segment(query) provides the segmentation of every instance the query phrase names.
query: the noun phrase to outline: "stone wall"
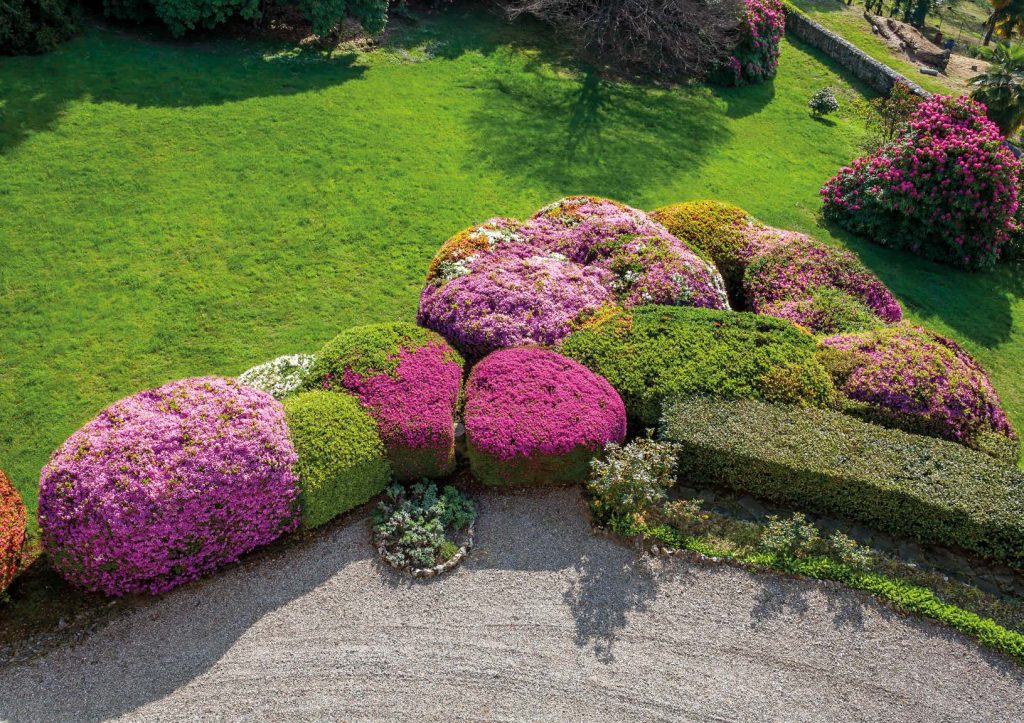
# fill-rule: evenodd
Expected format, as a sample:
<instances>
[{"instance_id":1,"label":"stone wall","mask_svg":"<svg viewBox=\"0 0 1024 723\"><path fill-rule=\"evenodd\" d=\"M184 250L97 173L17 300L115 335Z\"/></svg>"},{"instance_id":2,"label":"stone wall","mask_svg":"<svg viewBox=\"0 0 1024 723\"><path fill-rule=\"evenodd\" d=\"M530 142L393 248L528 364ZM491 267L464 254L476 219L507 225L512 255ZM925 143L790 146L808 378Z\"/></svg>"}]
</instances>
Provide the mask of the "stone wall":
<instances>
[{"instance_id":1,"label":"stone wall","mask_svg":"<svg viewBox=\"0 0 1024 723\"><path fill-rule=\"evenodd\" d=\"M930 93L895 70L869 56L863 51L840 36L827 29L797 10L786 5L786 31L803 42L815 47L877 92L888 95L895 83L900 82L906 85L914 92L922 97L931 97Z\"/></svg>"}]
</instances>

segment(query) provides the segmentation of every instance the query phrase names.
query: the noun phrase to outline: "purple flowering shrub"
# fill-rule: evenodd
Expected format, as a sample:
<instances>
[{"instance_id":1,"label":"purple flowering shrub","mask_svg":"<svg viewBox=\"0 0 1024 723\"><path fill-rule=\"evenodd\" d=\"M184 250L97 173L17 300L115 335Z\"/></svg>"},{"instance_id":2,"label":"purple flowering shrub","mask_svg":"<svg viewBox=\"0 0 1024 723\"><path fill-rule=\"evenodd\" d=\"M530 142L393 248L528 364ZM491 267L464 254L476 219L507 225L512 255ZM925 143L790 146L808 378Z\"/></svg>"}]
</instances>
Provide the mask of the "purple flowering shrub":
<instances>
[{"instance_id":1,"label":"purple flowering shrub","mask_svg":"<svg viewBox=\"0 0 1024 723\"><path fill-rule=\"evenodd\" d=\"M504 218L493 218L481 224L462 230L445 242L436 254L429 267L427 277L428 283L439 279L443 282L469 273L472 265L481 254L486 254L502 244L523 244L528 242L520 232L521 224L517 221Z\"/></svg>"},{"instance_id":2,"label":"purple flowering shrub","mask_svg":"<svg viewBox=\"0 0 1024 723\"><path fill-rule=\"evenodd\" d=\"M880 322L893 323L902 320L902 309L888 288L850 252L837 249L802 235L794 234L787 241L755 259L747 268L744 279L744 290L747 304L754 312L788 319L819 333L828 333L841 330L832 325L834 318L822 313L822 305L813 303L822 290L840 291L876 314Z\"/></svg>"},{"instance_id":3,"label":"purple flowering shrub","mask_svg":"<svg viewBox=\"0 0 1024 723\"><path fill-rule=\"evenodd\" d=\"M723 75L735 86L758 83L774 78L776 74L780 55L780 43L785 31L785 12L781 0L745 0L745 11L740 23L740 39L731 56L726 62Z\"/></svg>"},{"instance_id":4,"label":"purple flowering shrub","mask_svg":"<svg viewBox=\"0 0 1024 723\"><path fill-rule=\"evenodd\" d=\"M612 273L603 269L588 267L526 247L509 248L482 255L473 263L473 271L440 284L428 282L421 294L417 323L440 334L466 356L479 358L496 349L532 343L553 344L570 333L575 319L586 312L593 312L614 299L611 290Z\"/></svg>"},{"instance_id":5,"label":"purple flowering shrub","mask_svg":"<svg viewBox=\"0 0 1024 723\"><path fill-rule=\"evenodd\" d=\"M266 393L225 378L209 377L174 382L117 401L71 436L53 455L40 476L39 520L43 544L55 568L75 586L112 595L134 592L160 593L232 562L242 554L277 538L298 525L297 485L293 466L296 460L281 403Z\"/></svg>"},{"instance_id":6,"label":"purple flowering shrub","mask_svg":"<svg viewBox=\"0 0 1024 723\"><path fill-rule=\"evenodd\" d=\"M996 435L1002 438L1006 457L1016 460L1017 437L986 372L969 354L953 341L919 327L901 324L858 334L831 336L822 340L819 357L830 371L837 387L847 400L848 411L871 420L917 433L940 437L980 448L990 448Z\"/></svg>"},{"instance_id":7,"label":"purple flowering shrub","mask_svg":"<svg viewBox=\"0 0 1024 723\"><path fill-rule=\"evenodd\" d=\"M319 352L306 384L307 388L353 392L376 422L395 476L400 479L418 480L424 477L438 477L452 472L455 462L455 415L461 389L463 359L439 334L408 323L396 322L357 327L341 333Z\"/></svg>"},{"instance_id":8,"label":"purple flowering shrub","mask_svg":"<svg viewBox=\"0 0 1024 723\"><path fill-rule=\"evenodd\" d=\"M517 348L494 352L475 366L467 383L465 421L469 459L474 476L485 485L516 486L583 482L588 477L590 461L610 442L621 443L626 435L626 414L622 400L608 382L577 362L551 351L538 348Z\"/></svg>"},{"instance_id":9,"label":"purple flowering shrub","mask_svg":"<svg viewBox=\"0 0 1024 723\"><path fill-rule=\"evenodd\" d=\"M565 198L540 210L522 227L521 232L530 243L565 256L572 261L609 270L614 274L613 288L620 303L626 307L650 303L722 309L729 308L724 283L716 268L644 212L611 200L585 196Z\"/></svg>"},{"instance_id":10,"label":"purple flowering shrub","mask_svg":"<svg viewBox=\"0 0 1024 723\"><path fill-rule=\"evenodd\" d=\"M1018 205L1019 162L1003 143L997 127L985 117L984 107L970 99L935 96L919 104L905 129L889 144L843 168L821 188L825 217L851 231L885 246L906 248L925 257L972 269L993 268L1006 243Z\"/></svg>"},{"instance_id":11,"label":"purple flowering shrub","mask_svg":"<svg viewBox=\"0 0 1024 723\"><path fill-rule=\"evenodd\" d=\"M0 593L10 584L17 572L26 536L27 511L20 496L3 471L0 469Z\"/></svg>"}]
</instances>

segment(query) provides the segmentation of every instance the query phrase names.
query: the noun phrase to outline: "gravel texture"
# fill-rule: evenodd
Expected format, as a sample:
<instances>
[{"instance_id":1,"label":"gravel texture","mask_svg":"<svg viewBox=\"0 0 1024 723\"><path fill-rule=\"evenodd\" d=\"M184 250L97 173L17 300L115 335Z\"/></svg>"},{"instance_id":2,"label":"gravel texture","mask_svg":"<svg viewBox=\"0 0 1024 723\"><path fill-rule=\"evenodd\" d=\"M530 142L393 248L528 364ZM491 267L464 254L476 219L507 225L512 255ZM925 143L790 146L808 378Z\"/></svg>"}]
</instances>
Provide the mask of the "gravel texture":
<instances>
[{"instance_id":1,"label":"gravel texture","mask_svg":"<svg viewBox=\"0 0 1024 723\"><path fill-rule=\"evenodd\" d=\"M478 497L477 543L470 557L453 573L426 581L409 580L376 560L365 512L272 555L259 556L210 579L184 587L118 619L77 646L57 649L33 663L0 669L0 718L16 721L200 719L487 720L823 720L1020 721L1024 715L1024 670L940 626L905 618L859 594L772 575L754 575L730 567L637 557L636 552L591 532L577 489Z\"/></svg>"}]
</instances>

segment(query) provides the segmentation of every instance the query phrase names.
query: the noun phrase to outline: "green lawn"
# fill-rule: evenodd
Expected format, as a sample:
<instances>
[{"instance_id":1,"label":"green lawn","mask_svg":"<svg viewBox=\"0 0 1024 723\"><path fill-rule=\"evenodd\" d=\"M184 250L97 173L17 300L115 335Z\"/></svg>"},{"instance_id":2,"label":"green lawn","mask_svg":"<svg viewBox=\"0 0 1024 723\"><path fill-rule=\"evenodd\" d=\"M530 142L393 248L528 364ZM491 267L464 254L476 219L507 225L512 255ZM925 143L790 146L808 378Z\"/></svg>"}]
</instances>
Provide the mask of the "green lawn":
<instances>
[{"instance_id":1,"label":"green lawn","mask_svg":"<svg viewBox=\"0 0 1024 723\"><path fill-rule=\"evenodd\" d=\"M169 43L94 27L52 55L0 60L0 426L0 461L34 511L38 473L53 448L105 405L134 391L187 375L232 374L282 353L314 350L343 327L365 322L413 318L425 268L438 244L458 229L494 214L523 215L564 194L602 194L645 208L690 198L715 197L741 204L766 221L842 242L818 226L818 187L855 154L861 127L848 108L856 92L817 56L787 42L776 82L743 90L666 90L606 81L562 61L536 27L511 27L483 12L456 10L414 28L398 29L383 51L332 57L240 42ZM974 277L854 240L846 240L897 293L914 316L965 341L990 368L1018 426L1024 426L1024 312L1019 277L1007 270ZM833 121L813 121L805 107L811 93L827 83L841 88L845 110Z\"/></svg>"}]
</instances>

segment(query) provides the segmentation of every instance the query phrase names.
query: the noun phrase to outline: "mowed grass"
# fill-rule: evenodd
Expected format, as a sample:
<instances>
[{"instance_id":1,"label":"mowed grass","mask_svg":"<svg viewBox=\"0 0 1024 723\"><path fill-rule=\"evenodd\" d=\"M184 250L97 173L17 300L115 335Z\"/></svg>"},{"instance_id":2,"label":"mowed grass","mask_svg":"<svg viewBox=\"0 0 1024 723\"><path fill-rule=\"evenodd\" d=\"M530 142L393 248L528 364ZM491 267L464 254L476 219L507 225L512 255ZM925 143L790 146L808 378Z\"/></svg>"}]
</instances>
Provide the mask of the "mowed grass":
<instances>
[{"instance_id":1,"label":"mowed grass","mask_svg":"<svg viewBox=\"0 0 1024 723\"><path fill-rule=\"evenodd\" d=\"M494 215L522 216L563 195L589 192L645 208L703 196L733 201L771 223L853 246L895 290L914 316L961 339L986 362L1018 425L1024 423L1022 314L1018 276L1008 271L970 276L851 239L837 239L819 225L818 187L855 153L863 129L850 107L858 93L818 56L787 41L776 82L746 89L661 89L605 80L557 54L561 43L536 26L510 26L482 11L457 9L413 27L397 27L382 50L322 57L314 53L237 41L171 43L95 27L49 56L0 60L0 461L34 512L39 472L52 450L88 418L122 396L180 377L234 373L282 353L313 351L343 328L360 323L414 318L424 271L437 246L458 229ZM810 94L826 84L840 88L844 109L833 121L815 121L805 107Z\"/></svg>"}]
</instances>

